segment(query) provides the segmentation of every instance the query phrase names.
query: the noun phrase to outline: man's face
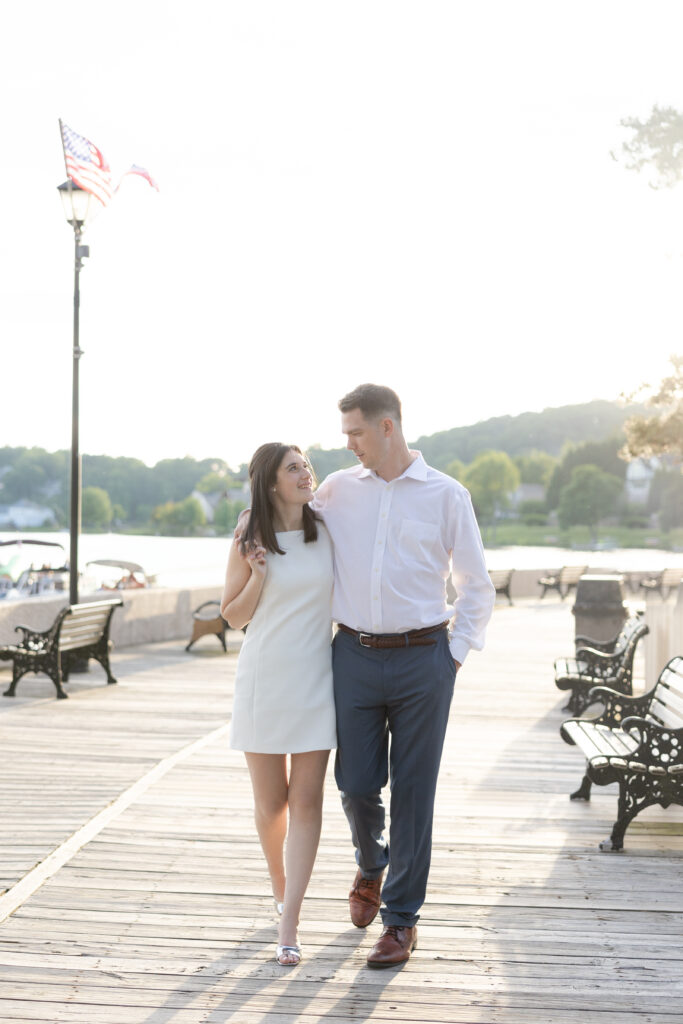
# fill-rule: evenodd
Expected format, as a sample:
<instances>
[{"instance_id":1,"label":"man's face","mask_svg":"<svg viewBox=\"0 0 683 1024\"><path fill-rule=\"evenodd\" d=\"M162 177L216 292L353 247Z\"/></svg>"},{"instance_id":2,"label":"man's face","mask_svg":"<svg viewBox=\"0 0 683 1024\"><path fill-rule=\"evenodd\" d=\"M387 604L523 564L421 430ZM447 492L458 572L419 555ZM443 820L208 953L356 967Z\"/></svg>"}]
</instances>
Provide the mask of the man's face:
<instances>
[{"instance_id":1,"label":"man's face","mask_svg":"<svg viewBox=\"0 0 683 1024\"><path fill-rule=\"evenodd\" d=\"M342 431L347 437L347 448L354 453L364 467L377 471L389 450L389 439L391 431L387 429L387 424L392 424L389 419L367 420L359 409L354 409L347 412L342 413Z\"/></svg>"}]
</instances>

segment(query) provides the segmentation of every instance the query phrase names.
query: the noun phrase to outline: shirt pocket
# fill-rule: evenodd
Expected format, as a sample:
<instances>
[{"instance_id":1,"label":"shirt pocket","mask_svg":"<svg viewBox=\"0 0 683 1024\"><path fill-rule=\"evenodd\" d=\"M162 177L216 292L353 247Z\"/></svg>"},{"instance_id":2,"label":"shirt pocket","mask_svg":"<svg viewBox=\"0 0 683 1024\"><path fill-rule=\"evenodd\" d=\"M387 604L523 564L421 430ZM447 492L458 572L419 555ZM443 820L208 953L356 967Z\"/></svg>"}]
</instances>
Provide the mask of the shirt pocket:
<instances>
[{"instance_id":1,"label":"shirt pocket","mask_svg":"<svg viewBox=\"0 0 683 1024\"><path fill-rule=\"evenodd\" d=\"M436 524L424 522L406 518L402 520L399 535L400 551L402 556L407 559L432 565L438 561L440 546L440 533L439 528Z\"/></svg>"}]
</instances>

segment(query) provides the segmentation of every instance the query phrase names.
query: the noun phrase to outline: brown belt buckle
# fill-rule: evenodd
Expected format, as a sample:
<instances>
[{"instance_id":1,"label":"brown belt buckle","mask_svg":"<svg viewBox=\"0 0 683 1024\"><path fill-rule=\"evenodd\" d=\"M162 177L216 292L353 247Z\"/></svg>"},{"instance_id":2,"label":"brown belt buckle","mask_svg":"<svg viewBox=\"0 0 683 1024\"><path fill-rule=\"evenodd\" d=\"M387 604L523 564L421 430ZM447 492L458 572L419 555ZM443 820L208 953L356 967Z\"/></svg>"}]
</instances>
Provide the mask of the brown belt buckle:
<instances>
[{"instance_id":1,"label":"brown belt buckle","mask_svg":"<svg viewBox=\"0 0 683 1024\"><path fill-rule=\"evenodd\" d=\"M373 634L359 632L361 633L358 634L359 644L367 648L371 648L371 643L364 642L364 638L371 640Z\"/></svg>"}]
</instances>

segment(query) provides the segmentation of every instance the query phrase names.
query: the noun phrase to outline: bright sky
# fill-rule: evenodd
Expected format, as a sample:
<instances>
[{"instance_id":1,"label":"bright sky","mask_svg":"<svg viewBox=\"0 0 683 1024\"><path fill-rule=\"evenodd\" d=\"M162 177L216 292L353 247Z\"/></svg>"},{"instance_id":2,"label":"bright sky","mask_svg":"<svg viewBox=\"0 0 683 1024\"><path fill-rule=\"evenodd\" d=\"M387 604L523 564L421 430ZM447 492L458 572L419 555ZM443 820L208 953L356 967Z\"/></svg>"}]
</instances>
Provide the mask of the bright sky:
<instances>
[{"instance_id":1,"label":"bright sky","mask_svg":"<svg viewBox=\"0 0 683 1024\"><path fill-rule=\"evenodd\" d=\"M92 255L81 276L81 450L143 458L220 456L236 467L264 440L340 445L338 398L363 380L389 384L402 396L408 438L495 416L616 395L666 371L668 354L683 351L681 319L683 264L683 188L657 192L609 156L622 142L621 117L647 117L654 103L683 108L680 44L683 16L680 0L469 0L273 0L269 2L126 0L69 5L29 0L4 9L0 81L4 103L3 243L0 252L0 329L3 375L0 444L67 448L70 443L73 238L55 189L65 178L57 118L92 140L120 172L134 162L147 167L161 186L158 195L140 178L126 178L118 195L86 232Z\"/></svg>"}]
</instances>

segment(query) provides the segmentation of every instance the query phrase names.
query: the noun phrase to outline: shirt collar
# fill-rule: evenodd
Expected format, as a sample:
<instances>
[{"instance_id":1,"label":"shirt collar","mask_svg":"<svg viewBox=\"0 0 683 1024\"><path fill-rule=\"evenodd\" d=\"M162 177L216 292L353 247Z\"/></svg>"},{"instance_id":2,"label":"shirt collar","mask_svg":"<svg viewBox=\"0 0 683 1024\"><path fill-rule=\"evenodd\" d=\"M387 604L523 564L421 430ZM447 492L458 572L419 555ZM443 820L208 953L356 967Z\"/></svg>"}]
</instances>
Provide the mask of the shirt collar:
<instances>
[{"instance_id":1,"label":"shirt collar","mask_svg":"<svg viewBox=\"0 0 683 1024\"><path fill-rule=\"evenodd\" d=\"M411 478L422 481L427 480L428 471L428 467L421 453L417 450L410 449L410 453L417 456L397 479ZM359 478L370 477L377 479L381 479L374 471L366 467L361 467L358 474Z\"/></svg>"}]
</instances>

